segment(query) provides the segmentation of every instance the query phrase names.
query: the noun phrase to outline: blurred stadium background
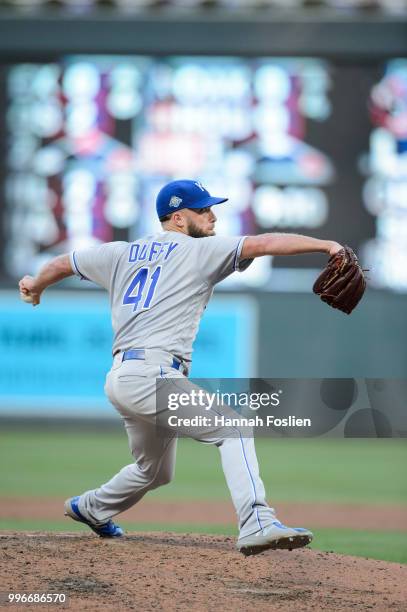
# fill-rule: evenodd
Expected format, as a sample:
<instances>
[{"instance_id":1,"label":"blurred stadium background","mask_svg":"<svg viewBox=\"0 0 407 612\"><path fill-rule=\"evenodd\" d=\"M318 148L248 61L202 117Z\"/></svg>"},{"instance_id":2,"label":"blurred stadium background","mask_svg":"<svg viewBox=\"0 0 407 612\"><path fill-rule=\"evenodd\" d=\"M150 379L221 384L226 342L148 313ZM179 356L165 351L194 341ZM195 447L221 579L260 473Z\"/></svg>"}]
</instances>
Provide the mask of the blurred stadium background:
<instances>
[{"instance_id":1,"label":"blurred stadium background","mask_svg":"<svg viewBox=\"0 0 407 612\"><path fill-rule=\"evenodd\" d=\"M220 285L201 325L192 375L196 377L406 377L407 365L407 3L403 0L110 0L3 0L0 4L0 292L0 456L2 468L0 496L69 494L77 492L43 484L44 463L67 468L58 458L72 445L72 435L57 434L58 448L53 445L58 419L87 417L91 430L102 420L118 425L118 418L103 396L103 379L110 366L111 331L107 297L93 285L73 279L47 293L40 308L32 310L18 300L17 281L24 273L34 274L49 257L103 241L130 240L157 228L154 210L155 193L172 178L197 177L213 192L231 199L219 213L218 233L235 235L275 231L298 232L348 243L357 250L364 267L369 269L370 286L366 298L350 318L321 304L310 290L324 259L321 255L256 261L244 275L235 275ZM401 472L401 458L406 459L406 447L393 441L394 455L376 442L377 462L384 460L391 490L384 501L378 492L373 503L407 503L406 484ZM183 480L160 495L188 496L193 486L193 473ZM307 445L310 460L327 465L326 482L335 477L318 446ZM339 486L346 500L359 488L343 479ZM104 453L110 457L116 452L116 432L111 433L111 447L104 437ZM371 480L353 499L368 499L376 484ZM34 492L21 478L21 470L30 465L29 481L38 483ZM51 428L46 442L33 425ZM294 491L298 465L290 464ZM261 441L266 466L270 449ZM209 497L210 482L202 488L202 497ZM97 476L102 480L111 473L101 469ZM366 447L361 444L359 458L363 462ZM87 461L85 445L81 447L83 463ZM19 526L12 518L2 526ZM33 426L32 436L21 430Z\"/></svg>"}]
</instances>

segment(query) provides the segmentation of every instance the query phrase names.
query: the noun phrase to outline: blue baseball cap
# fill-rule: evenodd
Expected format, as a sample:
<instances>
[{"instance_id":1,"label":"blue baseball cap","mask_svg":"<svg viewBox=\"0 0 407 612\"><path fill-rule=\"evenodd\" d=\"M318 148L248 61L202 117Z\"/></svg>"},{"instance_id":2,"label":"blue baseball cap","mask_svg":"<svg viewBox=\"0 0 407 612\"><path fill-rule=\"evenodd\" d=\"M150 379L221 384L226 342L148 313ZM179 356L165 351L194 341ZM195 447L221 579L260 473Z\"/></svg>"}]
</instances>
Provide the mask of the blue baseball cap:
<instances>
[{"instance_id":1,"label":"blue baseball cap","mask_svg":"<svg viewBox=\"0 0 407 612\"><path fill-rule=\"evenodd\" d=\"M197 209L208 207L226 202L229 198L222 198L212 197L199 181L189 180L176 180L165 185L158 194L156 201L156 206L157 214L160 219L176 211L184 208Z\"/></svg>"}]
</instances>

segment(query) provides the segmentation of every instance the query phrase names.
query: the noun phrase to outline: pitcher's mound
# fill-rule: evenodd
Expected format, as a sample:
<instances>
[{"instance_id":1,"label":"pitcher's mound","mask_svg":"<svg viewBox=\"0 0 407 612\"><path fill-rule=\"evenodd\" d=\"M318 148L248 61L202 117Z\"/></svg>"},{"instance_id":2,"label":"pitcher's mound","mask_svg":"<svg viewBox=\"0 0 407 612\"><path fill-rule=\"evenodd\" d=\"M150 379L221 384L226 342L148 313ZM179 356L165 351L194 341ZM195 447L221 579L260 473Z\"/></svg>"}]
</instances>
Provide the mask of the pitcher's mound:
<instances>
[{"instance_id":1,"label":"pitcher's mound","mask_svg":"<svg viewBox=\"0 0 407 612\"><path fill-rule=\"evenodd\" d=\"M218 536L160 533L130 534L121 539L105 540L91 534L0 533L0 593L63 593L68 596L70 610L130 610L145 611L156 610L231 611L276 610L280 612L318 610L338 611L361 610L404 611L407 599L407 566L305 549L293 551L269 551L254 557L244 557L234 549L234 539ZM51 608L36 604L35 610Z\"/></svg>"}]
</instances>

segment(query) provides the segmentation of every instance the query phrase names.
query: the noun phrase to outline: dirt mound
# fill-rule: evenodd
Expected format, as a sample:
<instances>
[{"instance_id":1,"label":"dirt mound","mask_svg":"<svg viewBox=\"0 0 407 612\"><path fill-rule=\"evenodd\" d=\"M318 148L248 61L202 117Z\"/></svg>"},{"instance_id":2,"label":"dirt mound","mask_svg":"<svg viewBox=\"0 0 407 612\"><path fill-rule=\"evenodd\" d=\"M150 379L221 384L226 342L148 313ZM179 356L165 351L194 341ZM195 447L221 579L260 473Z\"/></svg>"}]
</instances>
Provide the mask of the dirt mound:
<instances>
[{"instance_id":1,"label":"dirt mound","mask_svg":"<svg viewBox=\"0 0 407 612\"><path fill-rule=\"evenodd\" d=\"M144 612L155 610L231 611L276 610L280 612L318 610L338 611L361 610L404 611L407 598L407 566L305 549L294 551L269 551L258 556L245 558L234 549L234 540L226 537L161 533L132 534L117 540L104 540L92 535L32 533L4 533L0 534L0 592L37 593L64 593L69 596L69 609L74 610L136 610ZM50 606L25 606L21 609L49 610Z\"/></svg>"}]
</instances>

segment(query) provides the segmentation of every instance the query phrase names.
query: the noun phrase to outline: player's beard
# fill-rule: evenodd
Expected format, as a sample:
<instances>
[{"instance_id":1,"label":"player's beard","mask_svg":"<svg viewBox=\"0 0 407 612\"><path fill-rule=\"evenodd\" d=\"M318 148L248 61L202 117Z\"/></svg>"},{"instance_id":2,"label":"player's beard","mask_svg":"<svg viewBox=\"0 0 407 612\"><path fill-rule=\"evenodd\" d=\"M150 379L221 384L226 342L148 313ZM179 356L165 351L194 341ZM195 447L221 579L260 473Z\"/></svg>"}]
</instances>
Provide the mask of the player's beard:
<instances>
[{"instance_id":1,"label":"player's beard","mask_svg":"<svg viewBox=\"0 0 407 612\"><path fill-rule=\"evenodd\" d=\"M192 220L188 220L187 231L188 229L188 235L195 238L207 237L213 235L214 235L215 231L205 231L203 230L195 224Z\"/></svg>"}]
</instances>

